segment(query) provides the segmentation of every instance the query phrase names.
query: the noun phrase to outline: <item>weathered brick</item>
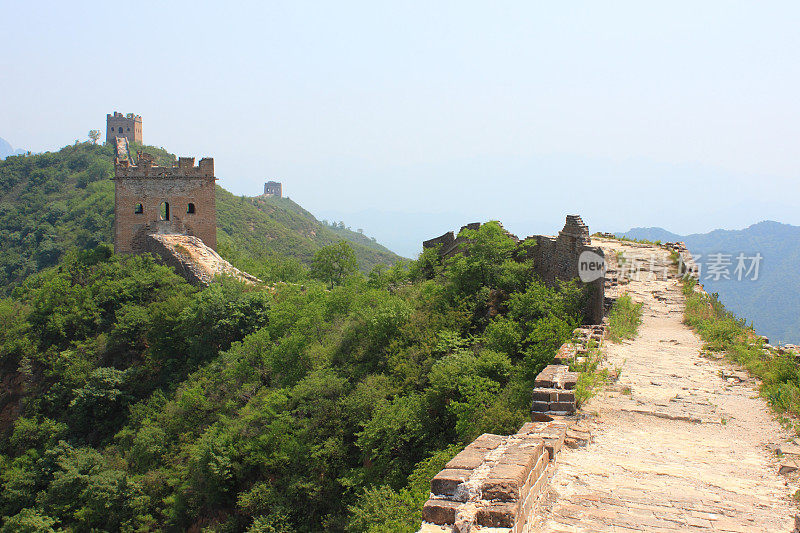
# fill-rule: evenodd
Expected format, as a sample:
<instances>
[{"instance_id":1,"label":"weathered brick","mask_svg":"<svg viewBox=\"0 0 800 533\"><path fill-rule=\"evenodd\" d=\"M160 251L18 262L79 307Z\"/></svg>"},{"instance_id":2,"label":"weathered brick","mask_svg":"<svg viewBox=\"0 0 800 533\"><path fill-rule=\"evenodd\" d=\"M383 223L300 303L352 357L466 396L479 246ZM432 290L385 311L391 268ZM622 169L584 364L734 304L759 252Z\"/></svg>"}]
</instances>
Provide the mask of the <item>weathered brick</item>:
<instances>
[{"instance_id":1,"label":"weathered brick","mask_svg":"<svg viewBox=\"0 0 800 533\"><path fill-rule=\"evenodd\" d=\"M492 468L487 477L482 484L481 489L484 499L491 500L511 501L519 499L520 495L520 490L523 486L531 469L525 466L514 464L499 464Z\"/></svg>"},{"instance_id":2,"label":"weathered brick","mask_svg":"<svg viewBox=\"0 0 800 533\"><path fill-rule=\"evenodd\" d=\"M566 412L570 413L574 412L576 408L574 402L554 402L549 404L551 411Z\"/></svg>"},{"instance_id":3,"label":"weathered brick","mask_svg":"<svg viewBox=\"0 0 800 533\"><path fill-rule=\"evenodd\" d=\"M535 388L533 391L533 401L545 402L556 401L558 400L559 389L545 388Z\"/></svg>"},{"instance_id":4,"label":"weathered brick","mask_svg":"<svg viewBox=\"0 0 800 533\"><path fill-rule=\"evenodd\" d=\"M570 402L575 403L575 394L574 390L566 391L561 390L557 394L557 398L554 399L554 401L561 402Z\"/></svg>"},{"instance_id":5,"label":"weathered brick","mask_svg":"<svg viewBox=\"0 0 800 533\"><path fill-rule=\"evenodd\" d=\"M486 433L481 435L468 446L483 449L492 450L496 448L500 445L505 441L506 437L499 435Z\"/></svg>"},{"instance_id":6,"label":"weathered brick","mask_svg":"<svg viewBox=\"0 0 800 533\"><path fill-rule=\"evenodd\" d=\"M453 496L459 484L469 479L472 471L463 469L444 469L437 474L431 481L431 492L436 495L445 496Z\"/></svg>"},{"instance_id":7,"label":"weathered brick","mask_svg":"<svg viewBox=\"0 0 800 533\"><path fill-rule=\"evenodd\" d=\"M550 403L548 402L534 401L532 404L531 410L537 412L546 412L550 411Z\"/></svg>"},{"instance_id":8,"label":"weathered brick","mask_svg":"<svg viewBox=\"0 0 800 533\"><path fill-rule=\"evenodd\" d=\"M472 470L478 467L484 461L486 453L488 453L487 449L473 448L468 446L445 465L445 469L451 469Z\"/></svg>"},{"instance_id":9,"label":"weathered brick","mask_svg":"<svg viewBox=\"0 0 800 533\"><path fill-rule=\"evenodd\" d=\"M516 464L529 468L533 468L544 451L544 445L542 439L531 439L530 441L526 440L521 443L512 445L502 454L498 460L498 464Z\"/></svg>"},{"instance_id":10,"label":"weathered brick","mask_svg":"<svg viewBox=\"0 0 800 533\"><path fill-rule=\"evenodd\" d=\"M519 435L527 435L536 429L540 424L535 422L525 422L516 434Z\"/></svg>"},{"instance_id":11,"label":"weathered brick","mask_svg":"<svg viewBox=\"0 0 800 533\"><path fill-rule=\"evenodd\" d=\"M516 503L507 503L493 502L486 505L479 507L476 512L476 521L478 526L511 528L515 525L519 511L520 506Z\"/></svg>"},{"instance_id":12,"label":"weathered brick","mask_svg":"<svg viewBox=\"0 0 800 533\"><path fill-rule=\"evenodd\" d=\"M434 499L430 499L423 505L422 516L424 521L439 525L454 524L455 520L456 510L462 503L448 500Z\"/></svg>"}]
</instances>

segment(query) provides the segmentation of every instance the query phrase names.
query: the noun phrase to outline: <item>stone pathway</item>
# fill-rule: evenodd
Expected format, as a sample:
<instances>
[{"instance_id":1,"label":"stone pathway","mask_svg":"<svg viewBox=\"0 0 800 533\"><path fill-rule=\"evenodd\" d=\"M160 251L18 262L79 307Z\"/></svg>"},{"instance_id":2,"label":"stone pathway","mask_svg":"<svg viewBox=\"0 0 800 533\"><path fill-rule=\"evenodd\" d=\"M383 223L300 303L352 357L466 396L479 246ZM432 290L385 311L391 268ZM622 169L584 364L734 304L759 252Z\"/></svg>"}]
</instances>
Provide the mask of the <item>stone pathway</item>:
<instances>
[{"instance_id":1,"label":"stone pathway","mask_svg":"<svg viewBox=\"0 0 800 533\"><path fill-rule=\"evenodd\" d=\"M594 441L585 448L563 449L553 478L538 515L529 526L529 532L725 531L730 532L792 531L796 509L789 496L797 489L778 473L779 463L772 449L789 438L756 390L756 383L723 362L700 357L701 341L682 321L684 299L677 278L657 280L634 281L607 291L613 296L625 292L644 304L643 321L636 339L618 344L608 342L604 347L610 365L622 368L619 382L583 406L583 413L597 413L590 424ZM603 239L592 239L605 249L607 259L615 257L617 251L660 254L654 268L670 265L667 253L661 249Z\"/></svg>"}]
</instances>

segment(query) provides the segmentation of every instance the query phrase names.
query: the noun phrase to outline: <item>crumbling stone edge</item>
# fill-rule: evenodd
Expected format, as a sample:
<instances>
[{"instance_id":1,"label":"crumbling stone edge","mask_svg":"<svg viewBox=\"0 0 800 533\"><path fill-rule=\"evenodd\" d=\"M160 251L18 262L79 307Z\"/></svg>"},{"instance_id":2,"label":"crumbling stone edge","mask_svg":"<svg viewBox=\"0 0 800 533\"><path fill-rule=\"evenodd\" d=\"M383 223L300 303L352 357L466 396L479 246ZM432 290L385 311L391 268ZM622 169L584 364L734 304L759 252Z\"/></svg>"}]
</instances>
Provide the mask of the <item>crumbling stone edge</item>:
<instances>
[{"instance_id":1,"label":"crumbling stone edge","mask_svg":"<svg viewBox=\"0 0 800 533\"><path fill-rule=\"evenodd\" d=\"M577 423L575 390L579 373L570 371L566 364L547 365L535 380L532 405L532 421L525 423L514 435L483 434L452 459L431 481L431 493L422 510L423 522L420 532L449 530L454 533L467 533L479 531L481 527L505 528L512 533L522 533L529 519L534 513L555 469L557 457L564 445L575 447L589 443L590 434ZM587 352L590 343L601 344L606 335L605 325L578 328L574 331L573 339L561 347L556 357L558 364Z\"/></svg>"}]
</instances>

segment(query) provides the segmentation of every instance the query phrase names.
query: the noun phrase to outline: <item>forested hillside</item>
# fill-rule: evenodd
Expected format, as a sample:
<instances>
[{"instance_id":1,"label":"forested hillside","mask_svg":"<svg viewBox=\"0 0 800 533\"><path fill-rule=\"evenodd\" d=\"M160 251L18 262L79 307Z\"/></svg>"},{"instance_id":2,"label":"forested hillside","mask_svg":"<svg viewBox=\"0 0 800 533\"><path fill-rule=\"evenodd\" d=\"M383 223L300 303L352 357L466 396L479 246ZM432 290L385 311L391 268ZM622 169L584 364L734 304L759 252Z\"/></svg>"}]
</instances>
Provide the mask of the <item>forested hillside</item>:
<instances>
[{"instance_id":1,"label":"forested hillside","mask_svg":"<svg viewBox=\"0 0 800 533\"><path fill-rule=\"evenodd\" d=\"M495 222L468 233L467 253L441 263L434 249L414 261L373 270L367 278L351 269L347 276L280 284L269 290L228 281L199 290L146 256L118 257L104 243L91 250L65 253L58 265L31 276L15 289L13 298L0 300L0 464L0 531L236 531L286 533L298 531L413 532L418 527L430 477L463 445L482 432L513 433L528 416L532 380L576 327L583 294L574 284L551 290L534 279L532 264L512 257L517 247ZM315 254L313 274L329 272L325 264L347 254L348 245L333 245Z\"/></svg>"},{"instance_id":2,"label":"forested hillside","mask_svg":"<svg viewBox=\"0 0 800 533\"><path fill-rule=\"evenodd\" d=\"M342 228L332 228L321 223L315 217L288 198L260 197L237 197L218 186L217 191L218 252L239 267L265 280L300 280L304 272L300 265L309 265L315 253L321 247L343 240L351 244L363 273L367 273L378 264L390 265L401 259L397 255L361 234Z\"/></svg>"},{"instance_id":3,"label":"forested hillside","mask_svg":"<svg viewBox=\"0 0 800 533\"><path fill-rule=\"evenodd\" d=\"M112 150L107 146L79 143L54 152L27 156L12 156L0 162L0 294L5 294L29 275L56 264L66 252L112 242L113 214L114 204ZM352 243L361 268L367 273L377 263L393 264L399 257L361 235L347 230L336 232L321 223L288 199L265 205L265 199L237 197L217 187L218 235L221 254L238 266L266 280L276 279L289 272L299 279L305 275L303 265L309 265L314 253L322 246L344 239ZM163 149L149 146L145 149L154 155L159 165L175 162L174 156Z\"/></svg>"}]
</instances>

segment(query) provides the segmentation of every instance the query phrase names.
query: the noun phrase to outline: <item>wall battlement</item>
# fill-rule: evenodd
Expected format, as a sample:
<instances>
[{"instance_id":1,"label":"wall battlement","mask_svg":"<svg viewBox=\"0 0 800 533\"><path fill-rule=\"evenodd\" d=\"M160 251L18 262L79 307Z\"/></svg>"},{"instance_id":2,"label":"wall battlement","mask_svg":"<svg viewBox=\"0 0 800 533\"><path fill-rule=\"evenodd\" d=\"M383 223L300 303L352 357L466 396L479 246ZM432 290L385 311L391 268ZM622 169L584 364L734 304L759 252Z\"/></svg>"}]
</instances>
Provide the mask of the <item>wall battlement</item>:
<instances>
[{"instance_id":1,"label":"wall battlement","mask_svg":"<svg viewBox=\"0 0 800 533\"><path fill-rule=\"evenodd\" d=\"M137 161L135 165L127 159L117 157L115 161L115 179L140 179L151 178L174 179L188 178L205 179L214 179L214 158L202 158L196 166L194 157L179 157L177 166L160 166L155 164L153 156L140 150L137 154Z\"/></svg>"}]
</instances>

